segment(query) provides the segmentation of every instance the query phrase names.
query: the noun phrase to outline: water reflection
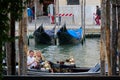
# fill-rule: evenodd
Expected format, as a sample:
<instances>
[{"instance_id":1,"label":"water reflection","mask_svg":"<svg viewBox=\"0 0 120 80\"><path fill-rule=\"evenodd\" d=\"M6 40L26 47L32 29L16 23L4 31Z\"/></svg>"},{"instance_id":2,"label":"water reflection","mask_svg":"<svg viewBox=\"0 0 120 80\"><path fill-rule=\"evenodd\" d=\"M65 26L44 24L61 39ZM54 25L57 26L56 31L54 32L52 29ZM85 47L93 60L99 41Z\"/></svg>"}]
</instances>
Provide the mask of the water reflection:
<instances>
[{"instance_id":1,"label":"water reflection","mask_svg":"<svg viewBox=\"0 0 120 80\"><path fill-rule=\"evenodd\" d=\"M48 60L56 62L58 60L64 60L69 57L72 56L73 56L76 62L76 65L79 66L89 67L93 66L97 63L99 62L100 53L99 48L99 38L95 38L93 39L86 39L84 44L82 45L83 44L73 45L63 45L59 46L55 45L35 45L34 39L30 39L30 42L29 49L32 49L41 50L43 54L46 58Z\"/></svg>"}]
</instances>

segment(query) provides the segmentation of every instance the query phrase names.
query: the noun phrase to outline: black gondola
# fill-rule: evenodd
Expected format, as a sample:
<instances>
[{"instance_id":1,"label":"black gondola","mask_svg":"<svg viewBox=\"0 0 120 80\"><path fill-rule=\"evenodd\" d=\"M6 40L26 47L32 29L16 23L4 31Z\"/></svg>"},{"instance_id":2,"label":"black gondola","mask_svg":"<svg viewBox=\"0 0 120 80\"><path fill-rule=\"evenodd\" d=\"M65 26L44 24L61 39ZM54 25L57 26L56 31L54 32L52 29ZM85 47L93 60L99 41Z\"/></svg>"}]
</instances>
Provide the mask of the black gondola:
<instances>
[{"instance_id":1,"label":"black gondola","mask_svg":"<svg viewBox=\"0 0 120 80\"><path fill-rule=\"evenodd\" d=\"M50 61L51 69L52 67L53 71L52 73L49 69L45 68L47 69L43 68L45 69L39 68L32 68L27 70L27 74L30 75L46 75L44 74L51 75L55 75L56 73L60 73L56 75L62 75L71 73L70 74L74 73L72 74L79 74L77 73L82 74L95 73L99 73L100 71L100 64L98 63L93 67L92 68L88 67L76 67L76 66L72 64L70 65L60 64L54 63ZM3 74L6 75L7 73L7 68L6 63L3 63ZM16 64L16 71L18 71L18 64ZM17 73L18 75L18 72Z\"/></svg>"},{"instance_id":2,"label":"black gondola","mask_svg":"<svg viewBox=\"0 0 120 80\"><path fill-rule=\"evenodd\" d=\"M83 31L81 26L80 28L76 30L70 29L66 29L66 24L64 24L57 33L58 38L60 46L62 44L76 44L82 41L83 37L82 38L83 35Z\"/></svg>"},{"instance_id":3,"label":"black gondola","mask_svg":"<svg viewBox=\"0 0 120 80\"><path fill-rule=\"evenodd\" d=\"M33 34L35 39L35 43L38 44L48 44L49 45L54 44L54 36L55 28L54 26L52 30L46 30L43 28L43 24L41 24L38 29L35 30Z\"/></svg>"},{"instance_id":4,"label":"black gondola","mask_svg":"<svg viewBox=\"0 0 120 80\"><path fill-rule=\"evenodd\" d=\"M28 75L60 75L58 76L63 75L79 75L77 74L82 75L92 75L92 74L89 73L93 73L94 76L95 75L100 74L100 65L98 62L94 67L90 68L91 67L71 67L71 65L69 66L63 65L67 67L58 67L60 68L56 67L58 68L54 67L55 68L59 71L54 70L54 72L52 72L52 73L47 70L45 71L38 70L36 69L32 69L27 72Z\"/></svg>"}]
</instances>

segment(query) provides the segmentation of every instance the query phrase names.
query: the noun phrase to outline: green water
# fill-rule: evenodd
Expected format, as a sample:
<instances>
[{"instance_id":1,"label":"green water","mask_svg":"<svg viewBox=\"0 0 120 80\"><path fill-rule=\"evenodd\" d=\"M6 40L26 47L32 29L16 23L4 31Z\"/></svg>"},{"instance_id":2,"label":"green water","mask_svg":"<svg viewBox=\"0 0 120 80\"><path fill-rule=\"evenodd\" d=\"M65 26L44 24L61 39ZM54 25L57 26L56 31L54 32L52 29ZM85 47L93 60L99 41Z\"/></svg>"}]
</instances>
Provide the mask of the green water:
<instances>
[{"instance_id":1,"label":"green water","mask_svg":"<svg viewBox=\"0 0 120 80\"><path fill-rule=\"evenodd\" d=\"M99 60L100 58L100 52L99 47L100 39L98 38L93 38L91 39L87 38L84 43L82 46L82 44L72 45L61 45L63 46L59 45L36 45L34 41L34 39L30 39L29 42L30 42L29 49L36 50L34 49L38 50L42 50L41 51L47 60L49 60L55 62L59 60L66 60L64 59L71 57L69 56L73 56L75 60L76 65L78 66L87 67L91 67L93 66L101 60Z\"/></svg>"}]
</instances>

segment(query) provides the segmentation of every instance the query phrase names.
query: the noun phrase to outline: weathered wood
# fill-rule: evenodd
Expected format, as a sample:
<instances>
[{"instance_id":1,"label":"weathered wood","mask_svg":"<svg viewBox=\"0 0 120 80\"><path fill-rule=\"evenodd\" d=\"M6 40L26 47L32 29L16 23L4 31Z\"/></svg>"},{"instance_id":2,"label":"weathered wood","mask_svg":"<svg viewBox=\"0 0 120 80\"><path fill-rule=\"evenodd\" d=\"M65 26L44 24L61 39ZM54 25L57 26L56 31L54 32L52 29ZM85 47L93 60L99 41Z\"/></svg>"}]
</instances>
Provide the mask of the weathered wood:
<instances>
[{"instance_id":1,"label":"weathered wood","mask_svg":"<svg viewBox=\"0 0 120 80\"><path fill-rule=\"evenodd\" d=\"M22 73L22 69L23 65L22 61L24 61L20 59L23 59L23 52L24 54L23 47L23 38L22 34L23 32L22 25L22 21L19 21L19 52L18 65L19 65L18 74L21 75Z\"/></svg>"},{"instance_id":2,"label":"weathered wood","mask_svg":"<svg viewBox=\"0 0 120 80\"><path fill-rule=\"evenodd\" d=\"M111 38L111 50L112 58L111 56L112 64L112 75L116 75L116 68L117 64L116 66L117 62L116 64L117 60L117 55L116 57L117 51L117 25L116 12L116 6L114 6L112 5L112 23L111 27L112 25ZM116 4L116 0L113 0L111 1L112 3L113 4Z\"/></svg>"},{"instance_id":3,"label":"weathered wood","mask_svg":"<svg viewBox=\"0 0 120 80\"><path fill-rule=\"evenodd\" d=\"M84 40L85 35L85 12L86 0L81 0L80 5L81 3L81 25L83 29L83 36L82 34Z\"/></svg>"},{"instance_id":4,"label":"weathered wood","mask_svg":"<svg viewBox=\"0 0 120 80\"><path fill-rule=\"evenodd\" d=\"M10 75L15 75L16 73L16 69L15 65L16 61L15 46L15 21L13 13L9 13L10 22L9 20L10 30L8 32L8 36L12 39L11 42L6 42L6 58L8 70L7 69L7 74ZM12 6L13 6L13 5L12 4Z\"/></svg>"},{"instance_id":5,"label":"weathered wood","mask_svg":"<svg viewBox=\"0 0 120 80\"><path fill-rule=\"evenodd\" d=\"M105 54L104 47L105 49L104 44L104 43L102 39L101 38L100 45L100 57L101 69L101 75L105 75Z\"/></svg>"},{"instance_id":6,"label":"weathered wood","mask_svg":"<svg viewBox=\"0 0 120 80\"><path fill-rule=\"evenodd\" d=\"M6 61L8 69L7 72L8 75L11 75L11 56L10 58L11 52L11 48L10 50L11 46L10 48L11 44L10 42L6 42L5 44L6 54ZM10 37L10 29L7 34L8 34L8 37ZM9 24L10 24L10 23L9 22Z\"/></svg>"},{"instance_id":7,"label":"weathered wood","mask_svg":"<svg viewBox=\"0 0 120 80\"><path fill-rule=\"evenodd\" d=\"M110 46L111 46L110 43L110 0L107 0L106 3L106 24L105 22L106 26L106 49L107 57L108 71L108 76L112 75L111 61L111 57Z\"/></svg>"},{"instance_id":8,"label":"weathered wood","mask_svg":"<svg viewBox=\"0 0 120 80\"><path fill-rule=\"evenodd\" d=\"M119 6L117 10L118 12L118 58L117 56L118 62L119 74L120 76L120 8ZM120 5L120 0L117 0L117 4Z\"/></svg>"},{"instance_id":9,"label":"weathered wood","mask_svg":"<svg viewBox=\"0 0 120 80\"><path fill-rule=\"evenodd\" d=\"M11 75L11 56L10 58L11 52L11 51L10 47L11 49L10 45L11 46L10 42L7 42L5 46L6 46L6 61L8 69L7 72L8 75Z\"/></svg>"},{"instance_id":10,"label":"weathered wood","mask_svg":"<svg viewBox=\"0 0 120 80\"><path fill-rule=\"evenodd\" d=\"M0 72L1 70L0 75L0 79L2 79L2 64L3 60L2 62L3 58L3 54L2 49L3 49L1 45L0 47ZM4 44L3 43L0 39L0 45Z\"/></svg>"},{"instance_id":11,"label":"weathered wood","mask_svg":"<svg viewBox=\"0 0 120 80\"><path fill-rule=\"evenodd\" d=\"M105 26L106 20L105 15L106 17L105 13L106 13L105 7L106 9L105 2L104 0L101 0L101 32L100 45L100 56L101 70L101 75L105 75L105 28L106 24Z\"/></svg>"},{"instance_id":12,"label":"weathered wood","mask_svg":"<svg viewBox=\"0 0 120 80\"><path fill-rule=\"evenodd\" d=\"M59 0L54 0L55 6L55 14L60 14L59 13ZM55 15L55 16L56 16L57 15Z\"/></svg>"},{"instance_id":13,"label":"weathered wood","mask_svg":"<svg viewBox=\"0 0 120 80\"><path fill-rule=\"evenodd\" d=\"M10 25L11 30L10 28L11 32L11 36L12 40L11 45L11 57L10 55L11 59L11 71L12 71L11 75L15 75L16 73L16 59L15 46L15 22L14 15L11 11L10 15L11 13L10 18L11 18ZM13 3L12 7L14 5Z\"/></svg>"},{"instance_id":14,"label":"weathered wood","mask_svg":"<svg viewBox=\"0 0 120 80\"><path fill-rule=\"evenodd\" d=\"M83 8L83 0L81 0L81 4L80 2L81 6L81 25L83 28L84 24L83 22L84 20Z\"/></svg>"},{"instance_id":15,"label":"weathered wood","mask_svg":"<svg viewBox=\"0 0 120 80\"><path fill-rule=\"evenodd\" d=\"M83 21L83 28L84 26L83 31L84 31L83 34L83 39L85 36L85 21L86 15L85 17L86 11L85 12L86 6L86 0L83 0L83 16L84 14Z\"/></svg>"},{"instance_id":16,"label":"weathered wood","mask_svg":"<svg viewBox=\"0 0 120 80\"><path fill-rule=\"evenodd\" d=\"M18 65L19 63L18 75L26 75L27 67L27 11L26 13L27 9L26 11L27 8L25 4L25 10L24 8L22 19L19 23L19 46L18 44L19 48L19 60ZM25 0L23 0L23 1L24 1Z\"/></svg>"}]
</instances>

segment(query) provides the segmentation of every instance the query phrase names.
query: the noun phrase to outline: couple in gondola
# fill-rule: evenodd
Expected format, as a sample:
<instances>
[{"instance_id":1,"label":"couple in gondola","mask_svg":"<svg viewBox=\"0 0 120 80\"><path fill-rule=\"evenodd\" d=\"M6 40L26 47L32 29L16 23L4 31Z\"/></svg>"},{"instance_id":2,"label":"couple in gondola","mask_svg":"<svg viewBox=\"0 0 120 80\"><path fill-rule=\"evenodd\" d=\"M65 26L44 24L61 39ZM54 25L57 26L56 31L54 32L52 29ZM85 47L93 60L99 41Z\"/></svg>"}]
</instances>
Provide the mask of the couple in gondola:
<instances>
[{"instance_id":1,"label":"couple in gondola","mask_svg":"<svg viewBox=\"0 0 120 80\"><path fill-rule=\"evenodd\" d=\"M36 52L32 50L31 49L28 53L27 61L27 65L28 69L36 69L47 70L52 72L52 70L48 61L46 60L45 59L42 54L41 51L36 51Z\"/></svg>"},{"instance_id":2,"label":"couple in gondola","mask_svg":"<svg viewBox=\"0 0 120 80\"><path fill-rule=\"evenodd\" d=\"M38 69L42 71L54 72L54 71L57 67L57 69L61 69L65 68L63 69L68 68L75 68L76 66L75 67L75 62L73 57L69 57L71 58L64 60L66 61L57 61L57 63L54 63L50 61L46 60L45 59L42 54L41 51L36 51L36 52L32 50L30 50L27 58L27 63L28 69Z\"/></svg>"}]
</instances>

